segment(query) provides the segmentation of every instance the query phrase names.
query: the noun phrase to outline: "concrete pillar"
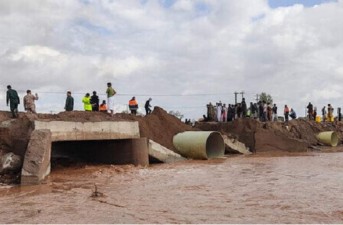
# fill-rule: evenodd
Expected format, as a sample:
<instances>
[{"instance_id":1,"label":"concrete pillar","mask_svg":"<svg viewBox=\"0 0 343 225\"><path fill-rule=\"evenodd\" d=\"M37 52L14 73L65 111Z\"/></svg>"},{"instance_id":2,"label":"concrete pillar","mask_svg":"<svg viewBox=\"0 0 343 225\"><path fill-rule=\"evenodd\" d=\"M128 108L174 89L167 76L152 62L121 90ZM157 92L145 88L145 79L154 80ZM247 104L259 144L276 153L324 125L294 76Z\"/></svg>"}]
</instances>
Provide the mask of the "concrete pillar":
<instances>
[{"instance_id":1,"label":"concrete pillar","mask_svg":"<svg viewBox=\"0 0 343 225\"><path fill-rule=\"evenodd\" d=\"M51 145L51 134L50 130L44 129L46 130L34 130L31 135L25 156L22 170L21 175L21 185L28 185L39 184L50 172Z\"/></svg>"},{"instance_id":2,"label":"concrete pillar","mask_svg":"<svg viewBox=\"0 0 343 225\"><path fill-rule=\"evenodd\" d=\"M155 142L151 140L149 140L149 155L157 160L165 163L169 163L186 160L187 159L178 154Z\"/></svg>"}]
</instances>

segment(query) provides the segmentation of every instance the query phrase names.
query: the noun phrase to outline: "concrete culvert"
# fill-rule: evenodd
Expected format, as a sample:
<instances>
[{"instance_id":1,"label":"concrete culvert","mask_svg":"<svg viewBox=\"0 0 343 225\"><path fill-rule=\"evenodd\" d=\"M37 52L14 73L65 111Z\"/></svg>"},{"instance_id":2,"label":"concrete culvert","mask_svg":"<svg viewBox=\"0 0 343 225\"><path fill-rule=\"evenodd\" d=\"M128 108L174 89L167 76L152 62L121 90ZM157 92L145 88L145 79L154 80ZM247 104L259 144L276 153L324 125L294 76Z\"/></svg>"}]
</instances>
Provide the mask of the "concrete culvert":
<instances>
[{"instance_id":1,"label":"concrete culvert","mask_svg":"<svg viewBox=\"0 0 343 225\"><path fill-rule=\"evenodd\" d=\"M315 136L321 143L334 147L338 146L339 140L337 133L333 131L326 131L325 132L321 132Z\"/></svg>"},{"instance_id":2,"label":"concrete culvert","mask_svg":"<svg viewBox=\"0 0 343 225\"><path fill-rule=\"evenodd\" d=\"M74 165L87 163L88 164L129 164L146 166L149 165L148 156L148 147L146 138L137 138L135 139L102 140L73 141L57 142L53 142L52 147L52 157L51 155L53 169L57 167Z\"/></svg>"},{"instance_id":3,"label":"concrete culvert","mask_svg":"<svg viewBox=\"0 0 343 225\"><path fill-rule=\"evenodd\" d=\"M206 159L220 157L224 156L225 147L223 138L219 132L209 131L186 131L178 134L173 137L173 143L179 154L183 156L188 158L199 159Z\"/></svg>"}]
</instances>

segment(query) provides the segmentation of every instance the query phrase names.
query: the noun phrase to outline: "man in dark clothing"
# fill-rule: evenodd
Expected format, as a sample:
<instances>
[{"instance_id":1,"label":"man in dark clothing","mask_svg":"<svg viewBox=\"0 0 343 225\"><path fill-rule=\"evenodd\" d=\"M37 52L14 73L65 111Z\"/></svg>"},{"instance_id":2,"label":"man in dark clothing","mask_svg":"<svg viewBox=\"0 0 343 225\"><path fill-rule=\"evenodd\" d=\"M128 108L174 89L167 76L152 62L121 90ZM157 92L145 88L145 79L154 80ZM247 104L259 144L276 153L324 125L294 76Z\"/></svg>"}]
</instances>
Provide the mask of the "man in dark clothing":
<instances>
[{"instance_id":1,"label":"man in dark clothing","mask_svg":"<svg viewBox=\"0 0 343 225\"><path fill-rule=\"evenodd\" d=\"M96 91L93 91L93 95L91 97L90 102L92 106L92 111L99 111L99 97L97 95Z\"/></svg>"},{"instance_id":2,"label":"man in dark clothing","mask_svg":"<svg viewBox=\"0 0 343 225\"><path fill-rule=\"evenodd\" d=\"M74 101L73 97L71 96L71 92L69 91L68 90L67 95L65 106L65 110L68 111L73 111Z\"/></svg>"},{"instance_id":3,"label":"man in dark clothing","mask_svg":"<svg viewBox=\"0 0 343 225\"><path fill-rule=\"evenodd\" d=\"M150 106L151 108L150 101L153 99L149 98L146 102L145 105L146 115L150 114L151 112Z\"/></svg>"},{"instance_id":4,"label":"man in dark clothing","mask_svg":"<svg viewBox=\"0 0 343 225\"><path fill-rule=\"evenodd\" d=\"M18 104L20 104L20 100L16 90L12 89L10 85L8 85L7 88L7 95L6 97L7 107L10 102L10 108L12 115L13 118L17 118L18 116Z\"/></svg>"},{"instance_id":5,"label":"man in dark clothing","mask_svg":"<svg viewBox=\"0 0 343 225\"><path fill-rule=\"evenodd\" d=\"M310 101L307 107L308 111L308 116L309 120L313 120L314 119L313 116L313 106Z\"/></svg>"},{"instance_id":6,"label":"man in dark clothing","mask_svg":"<svg viewBox=\"0 0 343 225\"><path fill-rule=\"evenodd\" d=\"M274 104L272 110L273 114L273 118L272 121L277 121L278 117L277 119L277 108L276 104Z\"/></svg>"},{"instance_id":7,"label":"man in dark clothing","mask_svg":"<svg viewBox=\"0 0 343 225\"><path fill-rule=\"evenodd\" d=\"M245 98L242 98L241 106L242 110L242 117L245 118L247 114L247 106L245 100Z\"/></svg>"}]
</instances>

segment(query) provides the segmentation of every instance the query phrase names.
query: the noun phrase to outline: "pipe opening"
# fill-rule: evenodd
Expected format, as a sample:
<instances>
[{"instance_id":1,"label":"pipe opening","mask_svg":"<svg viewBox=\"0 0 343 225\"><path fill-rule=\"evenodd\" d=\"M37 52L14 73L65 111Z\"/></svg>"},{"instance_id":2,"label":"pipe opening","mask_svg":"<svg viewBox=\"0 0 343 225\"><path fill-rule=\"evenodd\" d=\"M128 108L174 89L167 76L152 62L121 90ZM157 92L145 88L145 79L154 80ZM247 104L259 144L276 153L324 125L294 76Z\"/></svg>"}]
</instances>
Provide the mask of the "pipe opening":
<instances>
[{"instance_id":1,"label":"pipe opening","mask_svg":"<svg viewBox=\"0 0 343 225\"><path fill-rule=\"evenodd\" d=\"M206 144L206 153L208 158L214 158L223 156L225 149L225 147L223 139L219 132L212 132L207 139Z\"/></svg>"}]
</instances>

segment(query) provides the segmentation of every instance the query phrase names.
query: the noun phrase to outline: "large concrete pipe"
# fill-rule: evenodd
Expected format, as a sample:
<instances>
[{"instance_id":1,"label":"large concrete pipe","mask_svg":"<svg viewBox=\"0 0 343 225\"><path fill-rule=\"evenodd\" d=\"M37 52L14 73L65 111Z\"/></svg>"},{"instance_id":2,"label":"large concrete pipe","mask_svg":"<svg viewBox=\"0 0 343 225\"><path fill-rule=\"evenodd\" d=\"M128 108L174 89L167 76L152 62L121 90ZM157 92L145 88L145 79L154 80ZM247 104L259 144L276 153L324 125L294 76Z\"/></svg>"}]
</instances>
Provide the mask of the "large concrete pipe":
<instances>
[{"instance_id":1,"label":"large concrete pipe","mask_svg":"<svg viewBox=\"0 0 343 225\"><path fill-rule=\"evenodd\" d=\"M332 131L326 131L324 132L320 132L320 133L316 135L316 137L320 142L333 147L337 146L339 139L336 132Z\"/></svg>"},{"instance_id":2,"label":"large concrete pipe","mask_svg":"<svg viewBox=\"0 0 343 225\"><path fill-rule=\"evenodd\" d=\"M224 144L224 140L219 132L209 131L186 131L178 134L173 137L173 144L177 150L179 154L183 156L188 158L199 159L206 159L220 157L224 155L225 148Z\"/></svg>"}]
</instances>

